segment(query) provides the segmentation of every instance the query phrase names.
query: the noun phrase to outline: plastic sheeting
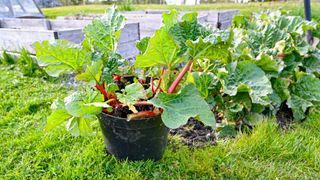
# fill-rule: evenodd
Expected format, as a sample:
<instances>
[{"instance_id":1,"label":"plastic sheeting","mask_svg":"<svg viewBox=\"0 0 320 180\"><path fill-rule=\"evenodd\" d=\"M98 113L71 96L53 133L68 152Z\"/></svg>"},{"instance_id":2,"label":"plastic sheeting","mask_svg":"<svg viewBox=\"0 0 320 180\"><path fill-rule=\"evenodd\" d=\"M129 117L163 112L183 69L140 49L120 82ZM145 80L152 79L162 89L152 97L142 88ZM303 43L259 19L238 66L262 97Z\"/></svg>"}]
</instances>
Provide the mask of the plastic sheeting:
<instances>
[{"instance_id":1,"label":"plastic sheeting","mask_svg":"<svg viewBox=\"0 0 320 180\"><path fill-rule=\"evenodd\" d=\"M2 18L7 17L12 18L16 17L17 18L23 17L26 18L30 17L31 18L43 18L44 16L41 11L33 0L0 0L0 17Z\"/></svg>"}]
</instances>

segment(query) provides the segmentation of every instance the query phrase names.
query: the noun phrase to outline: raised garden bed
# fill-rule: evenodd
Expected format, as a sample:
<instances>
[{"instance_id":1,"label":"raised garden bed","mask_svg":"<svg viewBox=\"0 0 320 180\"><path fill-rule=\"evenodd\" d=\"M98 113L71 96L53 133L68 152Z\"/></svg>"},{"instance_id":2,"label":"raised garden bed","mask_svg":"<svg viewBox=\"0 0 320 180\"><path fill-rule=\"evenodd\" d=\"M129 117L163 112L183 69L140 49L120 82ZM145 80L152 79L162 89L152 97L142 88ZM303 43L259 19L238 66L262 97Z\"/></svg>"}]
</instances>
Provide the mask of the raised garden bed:
<instances>
[{"instance_id":1,"label":"raised garden bed","mask_svg":"<svg viewBox=\"0 0 320 180\"><path fill-rule=\"evenodd\" d=\"M162 24L162 12L169 12L165 10L147 10L145 11L130 11L121 13L126 17L128 23L139 23L140 27L140 36L141 38L145 37L152 36L155 30L159 29ZM199 15L197 20L202 23L206 23L221 29L225 29L231 26L233 16L239 13L239 10L223 10L219 11L213 10L207 11L198 11ZM58 17L57 19L62 20L91 20L100 15L87 15L85 16ZM182 15L188 12L186 11L180 13Z\"/></svg>"},{"instance_id":2,"label":"raised garden bed","mask_svg":"<svg viewBox=\"0 0 320 180\"><path fill-rule=\"evenodd\" d=\"M24 48L25 48L34 55L35 52L32 46L35 42L47 40L52 41L59 39L64 39L74 43L79 43L83 40L84 36L82 31L83 27L91 22L91 20L57 20L35 19L22 19L8 18L0 19L0 50L5 50L11 52L17 52ZM127 23L123 29L121 33L119 42L118 51L124 58L132 58L137 55L138 51L135 47L136 41L140 39L139 32L139 23Z\"/></svg>"}]
</instances>

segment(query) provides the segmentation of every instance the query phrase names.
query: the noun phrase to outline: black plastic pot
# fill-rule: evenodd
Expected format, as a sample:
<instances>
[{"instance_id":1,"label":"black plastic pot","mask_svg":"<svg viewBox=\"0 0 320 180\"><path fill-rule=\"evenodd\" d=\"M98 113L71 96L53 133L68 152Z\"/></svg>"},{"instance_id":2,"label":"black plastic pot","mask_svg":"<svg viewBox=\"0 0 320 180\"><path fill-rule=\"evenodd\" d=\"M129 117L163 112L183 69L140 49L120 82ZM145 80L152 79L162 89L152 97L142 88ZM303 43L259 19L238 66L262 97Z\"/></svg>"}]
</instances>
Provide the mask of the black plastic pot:
<instances>
[{"instance_id":1,"label":"black plastic pot","mask_svg":"<svg viewBox=\"0 0 320 180\"><path fill-rule=\"evenodd\" d=\"M157 160L161 159L167 144L167 140L168 134L169 129L164 125L160 116L149 118L127 121L127 119L113 116L103 113L102 112L99 119L101 128L104 136L104 140L106 145L107 151L111 154L115 156L119 159L138 160L145 160L149 159L153 160Z\"/></svg>"}]
</instances>

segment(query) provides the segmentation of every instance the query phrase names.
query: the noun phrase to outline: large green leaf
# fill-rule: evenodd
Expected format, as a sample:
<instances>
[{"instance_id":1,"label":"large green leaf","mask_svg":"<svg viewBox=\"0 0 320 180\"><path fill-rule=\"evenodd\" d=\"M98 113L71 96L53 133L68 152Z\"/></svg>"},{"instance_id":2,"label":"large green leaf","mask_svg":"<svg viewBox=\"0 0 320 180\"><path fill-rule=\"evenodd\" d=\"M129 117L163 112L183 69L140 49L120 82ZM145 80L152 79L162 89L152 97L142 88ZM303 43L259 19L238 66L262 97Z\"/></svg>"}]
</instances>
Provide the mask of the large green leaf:
<instances>
[{"instance_id":1,"label":"large green leaf","mask_svg":"<svg viewBox=\"0 0 320 180\"><path fill-rule=\"evenodd\" d=\"M45 129L47 131L51 130L56 127L58 126L72 117L67 111L62 109L58 109L58 110L53 111L49 117L47 119L47 123Z\"/></svg>"},{"instance_id":2,"label":"large green leaf","mask_svg":"<svg viewBox=\"0 0 320 180\"><path fill-rule=\"evenodd\" d=\"M228 70L228 75L224 79L224 93L228 94L231 96L235 96L239 92L248 92L251 98L253 103L267 105L269 100L265 97L273 92L270 81L266 76L264 72L256 65L252 62L248 61L243 61L236 64L235 63L230 66Z\"/></svg>"},{"instance_id":3,"label":"large green leaf","mask_svg":"<svg viewBox=\"0 0 320 180\"><path fill-rule=\"evenodd\" d=\"M101 78L102 72L102 66L103 68L102 60L97 60L99 61L95 61L90 65L88 65L84 73L80 74L79 73L76 77L77 80L81 80L87 82L93 81L97 83L99 83Z\"/></svg>"},{"instance_id":4,"label":"large green leaf","mask_svg":"<svg viewBox=\"0 0 320 180\"><path fill-rule=\"evenodd\" d=\"M304 35L307 30L311 30L316 28L316 24L311 22L309 22L304 19L300 16L281 16L277 18L276 19L277 23L276 21L278 27L283 30L293 35Z\"/></svg>"},{"instance_id":5,"label":"large green leaf","mask_svg":"<svg viewBox=\"0 0 320 180\"><path fill-rule=\"evenodd\" d=\"M94 135L93 129L91 127L91 119L75 117L71 117L73 118L70 118L66 125L66 127L67 131L71 133L73 136L88 135Z\"/></svg>"},{"instance_id":6,"label":"large green leaf","mask_svg":"<svg viewBox=\"0 0 320 180\"><path fill-rule=\"evenodd\" d=\"M182 89L180 93L176 94L167 94L162 92L157 95L159 96L150 100L153 105L160 108L164 110L162 114L162 119L166 126L170 128L177 128L182 125L186 124L190 117L195 117L201 121L206 125L213 126L215 125L215 118L212 111L210 110L209 106L205 101L199 94L198 90L193 84L189 84Z\"/></svg>"},{"instance_id":7,"label":"large green leaf","mask_svg":"<svg viewBox=\"0 0 320 180\"><path fill-rule=\"evenodd\" d=\"M291 40L289 34L281 30L275 26L273 25L265 25L260 31L254 30L248 30L247 36L247 40L246 41L248 45L253 51L257 55L262 52L269 52L274 48L275 48L277 43L280 41L285 41L289 44Z\"/></svg>"},{"instance_id":8,"label":"large green leaf","mask_svg":"<svg viewBox=\"0 0 320 180\"><path fill-rule=\"evenodd\" d=\"M146 67L159 66L164 65L162 66L172 67L178 63L179 63L179 59L177 58L177 54L179 50L179 46L176 43L171 35L166 31L164 27L162 27L162 28L156 31L153 37L149 40L149 44L144 54L140 55L137 56L134 65L136 67Z\"/></svg>"},{"instance_id":9,"label":"large green leaf","mask_svg":"<svg viewBox=\"0 0 320 180\"><path fill-rule=\"evenodd\" d=\"M137 49L139 50L141 54L145 53L145 52L147 48L149 43L150 37L144 37L144 38L137 42L136 45Z\"/></svg>"},{"instance_id":10,"label":"large green leaf","mask_svg":"<svg viewBox=\"0 0 320 180\"><path fill-rule=\"evenodd\" d=\"M210 34L210 31L197 22L197 13L188 13L183 16L184 21L182 22L177 23L172 26L169 31L172 36L174 37L175 41L179 44L180 48L179 55L181 55L186 52L187 48L186 43L187 40L195 41L196 40L200 37L204 38Z\"/></svg>"},{"instance_id":11,"label":"large green leaf","mask_svg":"<svg viewBox=\"0 0 320 180\"><path fill-rule=\"evenodd\" d=\"M191 13L187 13L182 16L182 20L186 22L190 22L197 21L198 13L196 12L189 12Z\"/></svg>"},{"instance_id":12,"label":"large green leaf","mask_svg":"<svg viewBox=\"0 0 320 180\"><path fill-rule=\"evenodd\" d=\"M294 118L296 120L301 120L305 118L305 113L308 107L311 107L313 104L310 102L304 99L299 97L300 96L293 95L288 99L287 103L288 107L292 109Z\"/></svg>"},{"instance_id":13,"label":"large green leaf","mask_svg":"<svg viewBox=\"0 0 320 180\"><path fill-rule=\"evenodd\" d=\"M101 102L105 101L103 95L99 92L91 89L87 89L86 91L82 92L76 92L72 94L64 99L66 111L67 109L68 113L75 117L84 118L91 118L100 113L101 113L102 109L101 107L91 106L86 105L95 102Z\"/></svg>"},{"instance_id":14,"label":"large green leaf","mask_svg":"<svg viewBox=\"0 0 320 180\"><path fill-rule=\"evenodd\" d=\"M121 65L120 61L120 57L116 54L112 55L114 56L109 56L109 58L107 62L103 64L102 76L101 78L103 82L104 83L109 84L114 82L114 81L112 77L115 74L121 73L119 71L119 66ZM126 68L127 69L129 69L127 65Z\"/></svg>"},{"instance_id":15,"label":"large green leaf","mask_svg":"<svg viewBox=\"0 0 320 180\"><path fill-rule=\"evenodd\" d=\"M96 19L95 19L89 24L84 28L85 40L84 42L86 42L90 45L93 50L102 53L107 54L111 52L115 52L117 48L117 44L120 37L120 30L124 27L125 23L125 17L121 15L117 9L113 6L101 17Z\"/></svg>"},{"instance_id":16,"label":"large green leaf","mask_svg":"<svg viewBox=\"0 0 320 180\"><path fill-rule=\"evenodd\" d=\"M129 109L135 113L137 113L137 111L135 107L134 108L134 104L136 104L138 100L147 98L147 95L145 90L143 86L139 83L132 83L134 84L127 85L123 91L122 89L122 93L116 93L118 100L122 103L126 105L128 105Z\"/></svg>"},{"instance_id":17,"label":"large green leaf","mask_svg":"<svg viewBox=\"0 0 320 180\"><path fill-rule=\"evenodd\" d=\"M271 56L268 55L264 53L261 53L258 57L258 58L254 63L260 67L266 74L272 77L277 77L279 73L283 70L284 66L284 63L281 61L275 59Z\"/></svg>"},{"instance_id":18,"label":"large green leaf","mask_svg":"<svg viewBox=\"0 0 320 180\"><path fill-rule=\"evenodd\" d=\"M162 16L164 25L166 31L168 32L171 27L175 24L179 22L178 21L179 11L178 13L175 9L171 11L170 12L170 13L163 12Z\"/></svg>"},{"instance_id":19,"label":"large green leaf","mask_svg":"<svg viewBox=\"0 0 320 180\"><path fill-rule=\"evenodd\" d=\"M187 40L186 44L187 48L187 55L189 59L197 60L200 59L204 59L219 60L224 63L228 62L230 60L230 56L229 45L221 36L218 36L213 34L209 36L208 36L204 39L201 37L195 41Z\"/></svg>"},{"instance_id":20,"label":"large green leaf","mask_svg":"<svg viewBox=\"0 0 320 180\"><path fill-rule=\"evenodd\" d=\"M75 93L65 98L65 102L58 99L55 100L51 106L53 110L52 114L48 117L46 126L45 130L48 131L54 128L67 121L66 128L71 134L75 136L84 135L92 135L93 131L91 127L91 121L97 117L94 116L102 111L101 107L105 107L109 107L105 104L101 106L101 102L103 101L103 96L99 92L91 90L92 89L88 89L84 92Z\"/></svg>"},{"instance_id":21,"label":"large green leaf","mask_svg":"<svg viewBox=\"0 0 320 180\"><path fill-rule=\"evenodd\" d=\"M288 100L287 102L288 108L289 106L292 110L294 115L295 120L301 120L305 118L305 114L307 110L307 108L312 107L314 103L315 104L320 102L320 80L317 78L311 75L306 73L301 72L297 74L297 82L292 85L291 88L291 95Z\"/></svg>"},{"instance_id":22,"label":"large green leaf","mask_svg":"<svg viewBox=\"0 0 320 180\"><path fill-rule=\"evenodd\" d=\"M310 73L314 73L319 76L320 74L320 48L319 50L312 53L311 56L305 59L304 58L303 65L306 69L306 72Z\"/></svg>"},{"instance_id":23,"label":"large green leaf","mask_svg":"<svg viewBox=\"0 0 320 180\"><path fill-rule=\"evenodd\" d=\"M37 42L34 45L36 52L37 60L39 65L43 67L44 69L50 76L57 77L61 74L65 73L78 72L82 72L85 65L89 63L88 58L85 51L81 50L77 45L72 44L65 40L58 40L51 44L49 41Z\"/></svg>"},{"instance_id":24,"label":"large green leaf","mask_svg":"<svg viewBox=\"0 0 320 180\"><path fill-rule=\"evenodd\" d=\"M284 78L278 78L273 81L273 88L275 92L281 99L283 101L287 100L290 96L289 86L290 84L290 79Z\"/></svg>"},{"instance_id":25,"label":"large green leaf","mask_svg":"<svg viewBox=\"0 0 320 180\"><path fill-rule=\"evenodd\" d=\"M320 79L317 78L309 74L303 73L301 73L296 76L298 76L297 81L293 86L292 89L292 94L294 94L305 100L310 101L320 101Z\"/></svg>"},{"instance_id":26,"label":"large green leaf","mask_svg":"<svg viewBox=\"0 0 320 180\"><path fill-rule=\"evenodd\" d=\"M216 90L218 80L214 75L213 73L191 72L193 73L189 73L187 77L187 81L193 83L197 88L200 93L201 96L206 99L209 98L210 95L212 95L213 91Z\"/></svg>"}]
</instances>

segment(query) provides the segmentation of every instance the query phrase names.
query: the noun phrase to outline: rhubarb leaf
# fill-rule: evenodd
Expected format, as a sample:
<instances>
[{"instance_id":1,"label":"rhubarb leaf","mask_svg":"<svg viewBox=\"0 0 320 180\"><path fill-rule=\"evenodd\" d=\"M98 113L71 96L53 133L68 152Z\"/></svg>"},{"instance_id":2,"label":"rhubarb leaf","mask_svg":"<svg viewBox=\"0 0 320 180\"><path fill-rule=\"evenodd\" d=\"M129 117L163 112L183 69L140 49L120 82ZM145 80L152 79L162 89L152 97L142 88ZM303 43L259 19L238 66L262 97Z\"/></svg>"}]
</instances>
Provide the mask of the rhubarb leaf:
<instances>
[{"instance_id":1,"label":"rhubarb leaf","mask_svg":"<svg viewBox=\"0 0 320 180\"><path fill-rule=\"evenodd\" d=\"M319 76L320 74L320 50L313 52L311 56L307 58L303 61L303 64L306 69L307 72L310 73L314 73Z\"/></svg>"},{"instance_id":2,"label":"rhubarb leaf","mask_svg":"<svg viewBox=\"0 0 320 180\"><path fill-rule=\"evenodd\" d=\"M93 135L95 134L92 128L91 127L91 119L75 117L71 117L73 118L70 118L66 125L66 129L74 136L87 135Z\"/></svg>"},{"instance_id":3,"label":"rhubarb leaf","mask_svg":"<svg viewBox=\"0 0 320 180\"><path fill-rule=\"evenodd\" d=\"M301 73L297 75L297 81L292 88L292 94L296 94L295 95L300 97L305 100L310 101L320 101L320 79L317 78L309 74L305 73Z\"/></svg>"},{"instance_id":4,"label":"rhubarb leaf","mask_svg":"<svg viewBox=\"0 0 320 180\"><path fill-rule=\"evenodd\" d=\"M301 120L305 118L305 113L308 107L312 107L310 106L314 105L310 102L304 99L299 97L300 96L293 95L288 99L287 103L288 107L292 109L293 115L295 120Z\"/></svg>"},{"instance_id":5,"label":"rhubarb leaf","mask_svg":"<svg viewBox=\"0 0 320 180\"><path fill-rule=\"evenodd\" d=\"M287 103L288 107L292 109L295 121L296 120L301 120L305 118L307 109L308 108L319 103L320 101L320 80L310 74L309 74L301 72L297 74L297 82L292 85L291 88L291 95L288 99Z\"/></svg>"},{"instance_id":6,"label":"rhubarb leaf","mask_svg":"<svg viewBox=\"0 0 320 180\"><path fill-rule=\"evenodd\" d=\"M62 109L58 109L58 110L53 111L49 117L47 119L47 123L45 129L45 131L49 131L54 128L58 126L72 117L66 110Z\"/></svg>"},{"instance_id":7,"label":"rhubarb leaf","mask_svg":"<svg viewBox=\"0 0 320 180\"><path fill-rule=\"evenodd\" d=\"M196 60L202 59L219 60L223 62L228 62L230 58L230 53L228 49L229 45L222 42L212 42L215 40L213 40L208 37L204 39L200 37L200 38L194 41L189 40L188 39L186 43L187 49L187 55L189 59Z\"/></svg>"},{"instance_id":8,"label":"rhubarb leaf","mask_svg":"<svg viewBox=\"0 0 320 180\"><path fill-rule=\"evenodd\" d=\"M117 44L120 37L120 30L124 27L125 23L125 17L119 13L119 11L114 7L116 6L112 6L102 17L95 19L89 24L84 28L85 39L89 44L94 51L102 53L107 54L111 52L115 52L117 48Z\"/></svg>"},{"instance_id":9,"label":"rhubarb leaf","mask_svg":"<svg viewBox=\"0 0 320 180\"><path fill-rule=\"evenodd\" d=\"M88 89L84 92L76 92L72 94L64 99L66 109L68 113L75 117L87 118L91 118L100 113L101 113L102 109L101 107L89 106L85 104L87 104L97 102L101 102L105 101L103 96L100 92L90 89Z\"/></svg>"},{"instance_id":10,"label":"rhubarb leaf","mask_svg":"<svg viewBox=\"0 0 320 180\"><path fill-rule=\"evenodd\" d=\"M137 113L137 111L135 107L134 108L134 104L136 104L138 100L142 99L146 99L147 96L146 91L145 91L143 86L139 83L132 83L134 84L127 85L122 91L122 93L116 93L118 100L122 103L126 105L128 105L129 109L135 113Z\"/></svg>"},{"instance_id":11,"label":"rhubarb leaf","mask_svg":"<svg viewBox=\"0 0 320 180\"><path fill-rule=\"evenodd\" d=\"M102 60L97 60L99 61L95 61L90 65L88 65L84 73L80 74L79 74L75 77L77 80L81 80L87 82L94 81L99 84L102 73L102 66L103 68Z\"/></svg>"},{"instance_id":12,"label":"rhubarb leaf","mask_svg":"<svg viewBox=\"0 0 320 180\"><path fill-rule=\"evenodd\" d=\"M149 43L150 37L144 37L144 38L137 42L136 45L137 48L140 52L140 54L146 53L145 52L147 48Z\"/></svg>"},{"instance_id":13,"label":"rhubarb leaf","mask_svg":"<svg viewBox=\"0 0 320 180\"><path fill-rule=\"evenodd\" d=\"M224 93L228 94L231 96L235 96L239 92L248 92L252 100L252 103L255 103L263 105L267 105L269 102L266 96L272 93L273 91L271 84L269 80L266 76L264 72L256 65L249 61L243 61L236 64L236 63L231 64L228 69L228 76L224 78L224 82L223 85L224 89Z\"/></svg>"},{"instance_id":14,"label":"rhubarb leaf","mask_svg":"<svg viewBox=\"0 0 320 180\"><path fill-rule=\"evenodd\" d=\"M289 85L290 87L290 80L285 78L279 78L275 80L274 80L273 84L273 88L275 92L281 99L283 101L287 100L290 96Z\"/></svg>"},{"instance_id":15,"label":"rhubarb leaf","mask_svg":"<svg viewBox=\"0 0 320 180\"><path fill-rule=\"evenodd\" d=\"M178 23L178 20L179 12L174 9L175 10L170 11L170 13L163 12L162 16L164 25L166 31L170 31L169 30L174 24Z\"/></svg>"},{"instance_id":16,"label":"rhubarb leaf","mask_svg":"<svg viewBox=\"0 0 320 180\"><path fill-rule=\"evenodd\" d=\"M36 52L37 59L39 66L43 67L47 74L54 77L58 77L61 74L69 73L74 72L82 72L84 69L84 65L89 63L88 58L86 55L85 51L81 50L78 46L71 43L65 40L58 40L51 44L49 41L37 42L34 45Z\"/></svg>"},{"instance_id":17,"label":"rhubarb leaf","mask_svg":"<svg viewBox=\"0 0 320 180\"><path fill-rule=\"evenodd\" d=\"M284 65L283 61L277 61L270 56L264 53L260 53L256 61L253 62L260 67L265 73L273 77L277 77L277 76L283 69Z\"/></svg>"},{"instance_id":18,"label":"rhubarb leaf","mask_svg":"<svg viewBox=\"0 0 320 180\"><path fill-rule=\"evenodd\" d=\"M198 13L196 12L189 12L191 13L187 13L182 16L182 20L186 22L190 22L197 21L197 19Z\"/></svg>"},{"instance_id":19,"label":"rhubarb leaf","mask_svg":"<svg viewBox=\"0 0 320 180\"><path fill-rule=\"evenodd\" d=\"M158 96L149 101L155 106L163 109L162 118L165 125L170 128L177 128L182 125L186 124L189 118L193 117L201 121L206 125L211 126L215 126L215 118L212 111L210 110L209 106L204 99L200 96L199 92L193 84L189 84L183 88L180 93L174 94L169 94L162 92L158 94Z\"/></svg>"},{"instance_id":20,"label":"rhubarb leaf","mask_svg":"<svg viewBox=\"0 0 320 180\"><path fill-rule=\"evenodd\" d=\"M215 74L208 72L210 73L196 72L191 72L193 73L189 73L187 77L187 81L193 83L197 88L201 96L206 99L211 95L217 86L218 80L214 75Z\"/></svg>"},{"instance_id":21,"label":"rhubarb leaf","mask_svg":"<svg viewBox=\"0 0 320 180\"><path fill-rule=\"evenodd\" d=\"M159 66L163 65L168 67L172 67L178 63L179 63L179 59L177 58L177 54L179 50L179 46L176 43L172 36L166 31L164 27L162 27L162 28L156 31L153 37L149 40L149 44L144 54L140 55L137 56L134 65L136 67L146 67Z\"/></svg>"},{"instance_id":22,"label":"rhubarb leaf","mask_svg":"<svg viewBox=\"0 0 320 180\"><path fill-rule=\"evenodd\" d=\"M187 40L195 41L196 40L200 37L204 38L205 37L209 34L208 30L203 27L202 25L197 22L197 13L188 13L183 16L184 21L175 24L170 28L169 33L174 37L175 41L179 44L180 48L179 55L181 55L186 52L187 48L186 43Z\"/></svg>"}]
</instances>

